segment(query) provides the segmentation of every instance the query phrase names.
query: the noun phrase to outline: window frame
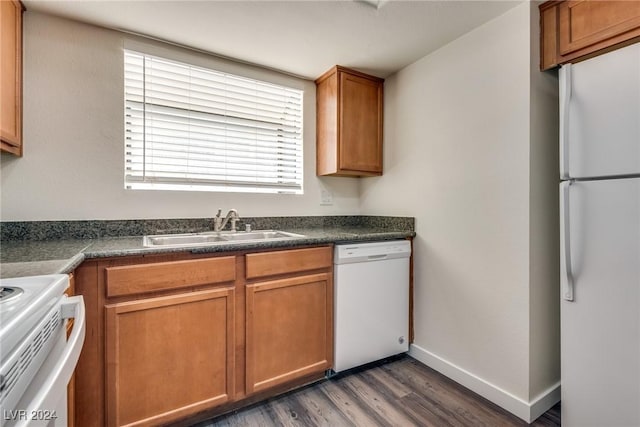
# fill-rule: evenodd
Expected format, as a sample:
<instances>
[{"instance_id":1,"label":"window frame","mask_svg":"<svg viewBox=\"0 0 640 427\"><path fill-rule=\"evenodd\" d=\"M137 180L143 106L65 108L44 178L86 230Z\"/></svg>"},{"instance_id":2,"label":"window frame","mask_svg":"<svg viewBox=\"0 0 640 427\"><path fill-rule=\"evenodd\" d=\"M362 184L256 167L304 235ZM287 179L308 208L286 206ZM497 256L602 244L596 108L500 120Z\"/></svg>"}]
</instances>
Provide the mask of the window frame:
<instances>
[{"instance_id":1,"label":"window frame","mask_svg":"<svg viewBox=\"0 0 640 427\"><path fill-rule=\"evenodd\" d=\"M237 69L242 67L242 64L235 64L231 67L220 67L210 64L203 64L202 55L193 55L193 61L186 58L169 55L149 51L125 44L123 51L123 75L125 76L124 115L125 134L124 139L125 151L124 156L125 160L124 181L125 189L140 190L167 190L190 191L225 192L264 194L304 194L304 99L305 93L304 86L299 83L294 85L255 76L255 66L251 73L237 73ZM234 181L229 179L211 180L202 179L189 181L188 177L173 181L168 178L149 176L145 169L142 176L132 173L131 164L127 160L134 157L141 158L140 154L136 156L132 154L130 128L131 108L126 105L133 102L127 96L126 58L128 54L171 63L201 72L228 76L232 78L255 82L259 85L274 87L297 94L298 98L298 112L296 117L299 122L295 131L295 143L283 142L284 139L291 140L280 135L275 142L270 143L281 150L276 157L271 156L270 162L278 162L279 171L264 170L265 181ZM147 166L148 154L146 145L147 135L147 119L143 118L144 135L143 148L143 169ZM288 149L295 146L295 154L289 154L289 161L287 166L280 165L287 160L281 149L284 145ZM176 144L177 147L194 145L190 139L190 143ZM292 80L289 76L274 80ZM229 143L223 140L215 142L223 145ZM263 158L256 154L256 163ZM274 73L264 69L263 74ZM288 180L282 177L286 174L290 176ZM233 72L224 68L234 68ZM147 105L145 99L141 104ZM216 173L208 173L214 177ZM231 115L226 118L233 120ZM143 90L147 90L143 83ZM197 110L190 110L198 114ZM273 178L280 173L279 177ZM243 180L247 177L242 175Z\"/></svg>"}]
</instances>

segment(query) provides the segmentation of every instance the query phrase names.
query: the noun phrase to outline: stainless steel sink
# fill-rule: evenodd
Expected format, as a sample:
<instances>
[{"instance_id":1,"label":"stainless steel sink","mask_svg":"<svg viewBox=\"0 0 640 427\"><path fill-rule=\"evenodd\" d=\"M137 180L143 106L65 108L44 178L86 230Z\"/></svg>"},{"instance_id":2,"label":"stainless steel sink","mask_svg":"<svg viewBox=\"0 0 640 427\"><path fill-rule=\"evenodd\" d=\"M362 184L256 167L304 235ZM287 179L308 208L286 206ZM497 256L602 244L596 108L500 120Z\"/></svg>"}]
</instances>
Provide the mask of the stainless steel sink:
<instances>
[{"instance_id":1,"label":"stainless steel sink","mask_svg":"<svg viewBox=\"0 0 640 427\"><path fill-rule=\"evenodd\" d=\"M197 233L156 235L144 236L143 241L143 245L147 247L175 247L198 246L255 242L296 239L306 237L303 235L276 230L256 230L249 232L209 232Z\"/></svg>"},{"instance_id":2,"label":"stainless steel sink","mask_svg":"<svg viewBox=\"0 0 640 427\"><path fill-rule=\"evenodd\" d=\"M226 241L219 236L206 234L178 234L174 235L166 235L144 236L143 242L144 246L186 246L208 244L218 242L224 242Z\"/></svg>"},{"instance_id":3,"label":"stainless steel sink","mask_svg":"<svg viewBox=\"0 0 640 427\"><path fill-rule=\"evenodd\" d=\"M299 238L304 236L297 234L280 231L272 230L257 230L259 231L244 232L228 233L230 234L221 233L221 237L229 241L264 240L284 239L293 238Z\"/></svg>"}]
</instances>

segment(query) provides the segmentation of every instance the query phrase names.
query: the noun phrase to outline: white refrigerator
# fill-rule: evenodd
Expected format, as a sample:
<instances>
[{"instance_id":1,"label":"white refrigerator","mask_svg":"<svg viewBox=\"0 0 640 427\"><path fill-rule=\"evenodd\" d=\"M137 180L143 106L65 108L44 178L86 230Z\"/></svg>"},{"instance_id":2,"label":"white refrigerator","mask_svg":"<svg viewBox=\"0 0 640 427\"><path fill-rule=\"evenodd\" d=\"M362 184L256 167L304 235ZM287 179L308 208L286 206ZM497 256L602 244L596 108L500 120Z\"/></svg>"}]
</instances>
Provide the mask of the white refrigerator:
<instances>
[{"instance_id":1,"label":"white refrigerator","mask_svg":"<svg viewBox=\"0 0 640 427\"><path fill-rule=\"evenodd\" d=\"M640 44L634 44L576 64L563 66L560 70L560 106L561 322L561 375L562 427L640 426Z\"/></svg>"}]
</instances>

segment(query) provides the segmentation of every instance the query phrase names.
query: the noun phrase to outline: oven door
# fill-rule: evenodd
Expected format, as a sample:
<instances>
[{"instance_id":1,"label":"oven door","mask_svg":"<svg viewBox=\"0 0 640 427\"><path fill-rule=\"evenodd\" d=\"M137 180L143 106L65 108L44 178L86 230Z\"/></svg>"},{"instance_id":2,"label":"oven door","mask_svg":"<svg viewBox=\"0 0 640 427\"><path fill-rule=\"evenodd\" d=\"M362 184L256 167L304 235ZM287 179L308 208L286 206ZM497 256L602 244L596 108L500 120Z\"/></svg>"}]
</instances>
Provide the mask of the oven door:
<instances>
[{"instance_id":1,"label":"oven door","mask_svg":"<svg viewBox=\"0 0 640 427\"><path fill-rule=\"evenodd\" d=\"M62 319L75 319L72 331L67 341L65 323L61 320L52 332L52 347L42 364L16 405L12 408L3 407L2 417L6 427L67 426L67 386L77 363L85 337L85 308L82 296L66 297L61 298L59 311Z\"/></svg>"}]
</instances>

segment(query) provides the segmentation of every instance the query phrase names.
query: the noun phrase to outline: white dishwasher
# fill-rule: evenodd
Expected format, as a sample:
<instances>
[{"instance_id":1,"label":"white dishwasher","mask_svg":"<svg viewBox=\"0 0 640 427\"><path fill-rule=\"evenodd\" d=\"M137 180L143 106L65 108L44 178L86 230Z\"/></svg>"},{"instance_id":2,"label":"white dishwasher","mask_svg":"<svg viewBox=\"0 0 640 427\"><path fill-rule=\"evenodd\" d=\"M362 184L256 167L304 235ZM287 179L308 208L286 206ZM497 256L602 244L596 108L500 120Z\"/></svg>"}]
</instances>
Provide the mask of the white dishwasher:
<instances>
[{"instance_id":1,"label":"white dishwasher","mask_svg":"<svg viewBox=\"0 0 640 427\"><path fill-rule=\"evenodd\" d=\"M411 244L406 240L395 240L382 242L335 245L334 260L334 280L335 288L334 311L334 372L339 372L387 357L408 351L409 307L409 283Z\"/></svg>"}]
</instances>

